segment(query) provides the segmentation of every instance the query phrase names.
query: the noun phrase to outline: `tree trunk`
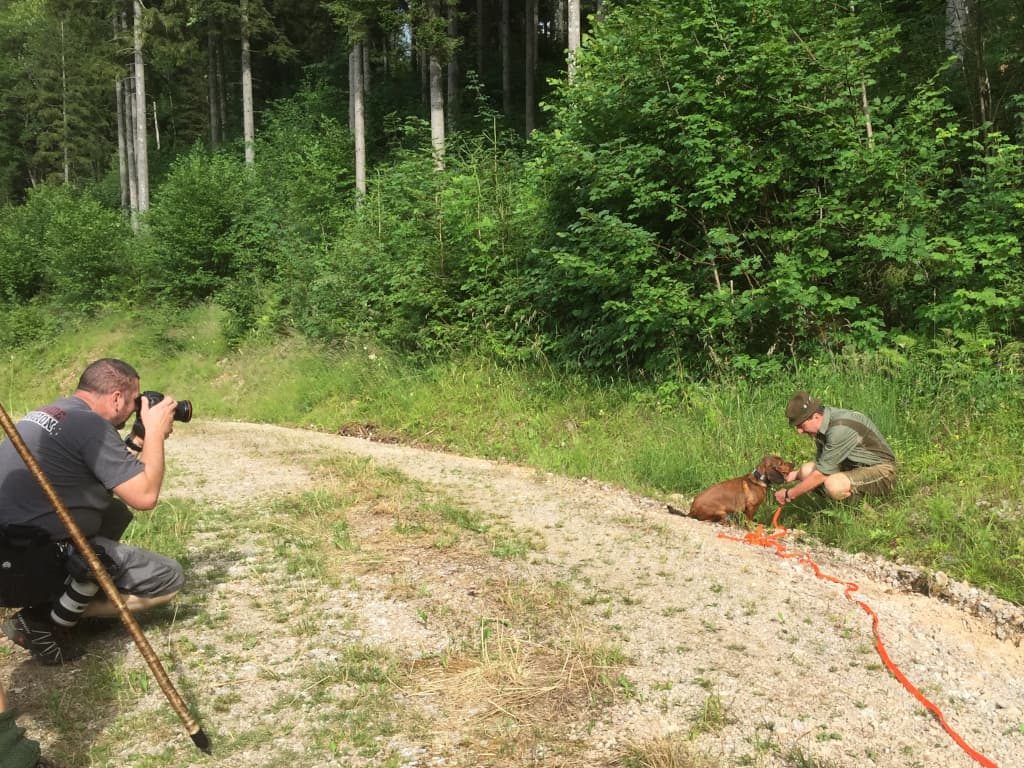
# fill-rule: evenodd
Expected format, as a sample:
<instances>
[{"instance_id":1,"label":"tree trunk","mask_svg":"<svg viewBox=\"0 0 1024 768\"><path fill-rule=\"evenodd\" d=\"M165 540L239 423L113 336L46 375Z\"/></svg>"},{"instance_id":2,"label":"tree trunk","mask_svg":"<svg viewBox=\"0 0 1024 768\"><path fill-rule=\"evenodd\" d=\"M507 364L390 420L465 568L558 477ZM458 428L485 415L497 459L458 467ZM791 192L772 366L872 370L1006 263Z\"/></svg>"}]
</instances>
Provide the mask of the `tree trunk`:
<instances>
[{"instance_id":1,"label":"tree trunk","mask_svg":"<svg viewBox=\"0 0 1024 768\"><path fill-rule=\"evenodd\" d=\"M135 144L135 131L136 117L134 87L134 64L130 64L129 69L129 87L124 89L125 99L126 152L129 181L129 191L130 213L133 230L138 228L138 166L136 161Z\"/></svg>"},{"instance_id":2,"label":"tree trunk","mask_svg":"<svg viewBox=\"0 0 1024 768\"><path fill-rule=\"evenodd\" d=\"M171 146L173 150L177 145L177 139L175 115L175 111L173 99L173 92L168 92L168 112L172 143ZM159 133L157 127L158 148L159 150ZM154 113L154 121L156 121L156 116Z\"/></svg>"},{"instance_id":3,"label":"tree trunk","mask_svg":"<svg viewBox=\"0 0 1024 768\"><path fill-rule=\"evenodd\" d=\"M241 38L241 68L243 115L243 132L245 164L254 165L254 129L253 96L250 43L249 34L248 0L240 0Z\"/></svg>"},{"instance_id":4,"label":"tree trunk","mask_svg":"<svg viewBox=\"0 0 1024 768\"><path fill-rule=\"evenodd\" d=\"M354 44L348 55L348 126L351 134L355 136L355 110L356 90L357 86L356 79L356 73L357 65L356 61L357 51Z\"/></svg>"},{"instance_id":5,"label":"tree trunk","mask_svg":"<svg viewBox=\"0 0 1024 768\"><path fill-rule=\"evenodd\" d=\"M964 58L964 44L968 13L967 0L946 0L946 16L945 39L946 48L956 55L957 59L962 63Z\"/></svg>"},{"instance_id":6,"label":"tree trunk","mask_svg":"<svg viewBox=\"0 0 1024 768\"><path fill-rule=\"evenodd\" d=\"M122 118L124 126L125 172L127 179L128 201L127 207L133 231L138 230L138 169L135 156L135 119L136 115L134 105L134 59L125 66L125 77L119 77L117 85L122 93ZM119 14L115 14L115 37L127 32L128 25L126 12L122 10Z\"/></svg>"},{"instance_id":7,"label":"tree trunk","mask_svg":"<svg viewBox=\"0 0 1024 768\"><path fill-rule=\"evenodd\" d=\"M983 125L992 119L991 108L991 85L984 57L984 40L981 25L981 3L977 0L946 0L946 47L955 54L965 79L966 91L970 96L975 124Z\"/></svg>"},{"instance_id":8,"label":"tree trunk","mask_svg":"<svg viewBox=\"0 0 1024 768\"><path fill-rule=\"evenodd\" d=\"M445 131L444 108L442 86L442 68L436 55L431 54L429 58L430 88L430 113L431 141L435 168L441 171L444 167L445 139Z\"/></svg>"},{"instance_id":9,"label":"tree trunk","mask_svg":"<svg viewBox=\"0 0 1024 768\"><path fill-rule=\"evenodd\" d=\"M420 76L420 99L422 104L429 111L430 98L429 71L429 60L426 51L420 42L420 38L415 29L411 26L409 30L410 38L410 60L413 68Z\"/></svg>"},{"instance_id":10,"label":"tree trunk","mask_svg":"<svg viewBox=\"0 0 1024 768\"><path fill-rule=\"evenodd\" d=\"M142 17L143 11L141 0L134 0L134 28L133 32L135 75L135 161L137 169L137 211L144 214L149 208L148 152L146 122L146 95L144 62L142 53L143 33L142 27L143 23Z\"/></svg>"},{"instance_id":11,"label":"tree trunk","mask_svg":"<svg viewBox=\"0 0 1024 768\"><path fill-rule=\"evenodd\" d=\"M364 103L364 84L363 66L364 62L363 51L364 43L359 43L354 45L353 55L350 56L350 61L354 63L352 98L354 116L353 127L355 158L355 184L359 200L365 196L367 190L366 181L366 157Z\"/></svg>"},{"instance_id":12,"label":"tree trunk","mask_svg":"<svg viewBox=\"0 0 1024 768\"><path fill-rule=\"evenodd\" d=\"M872 117L866 79L862 77L860 82L861 98L861 110L864 120L868 148L873 150L874 146ZM850 12L853 17L856 13L856 9L855 0L850 0Z\"/></svg>"},{"instance_id":13,"label":"tree trunk","mask_svg":"<svg viewBox=\"0 0 1024 768\"><path fill-rule=\"evenodd\" d=\"M218 34L212 21L208 30L207 39L208 52L207 63L207 74L210 132L210 139L212 148L218 148L222 140L222 135L219 105L220 99L218 92L219 84L217 58L219 52L217 39Z\"/></svg>"},{"instance_id":14,"label":"tree trunk","mask_svg":"<svg viewBox=\"0 0 1024 768\"><path fill-rule=\"evenodd\" d=\"M125 101L121 78L119 76L115 78L115 96L116 118L118 149L118 160L121 207L124 211L130 210L131 201L129 189L129 182L128 159L126 143L125 108Z\"/></svg>"},{"instance_id":15,"label":"tree trunk","mask_svg":"<svg viewBox=\"0 0 1024 768\"><path fill-rule=\"evenodd\" d=\"M969 0L970 13L968 19L971 32L974 72L973 78L976 89L978 108L978 117L979 125L985 125L994 119L992 107L991 84L987 69L985 57L985 40L982 28L981 9L981 0Z\"/></svg>"},{"instance_id":16,"label":"tree trunk","mask_svg":"<svg viewBox=\"0 0 1024 768\"><path fill-rule=\"evenodd\" d=\"M511 86L511 71L510 38L509 30L510 24L510 0L501 0L501 12L499 36L500 40L502 76L502 104L503 114L510 118L512 109Z\"/></svg>"},{"instance_id":17,"label":"tree trunk","mask_svg":"<svg viewBox=\"0 0 1024 768\"><path fill-rule=\"evenodd\" d=\"M431 75L430 68L430 58L427 52L423 50L418 50L418 58L421 83L421 99L423 103L429 107L431 101L430 84L430 79Z\"/></svg>"},{"instance_id":18,"label":"tree trunk","mask_svg":"<svg viewBox=\"0 0 1024 768\"><path fill-rule=\"evenodd\" d=\"M122 79L118 73L114 81L117 136L119 177L121 208L124 212L130 210L130 204L128 158L126 140L125 97ZM114 39L118 40L120 32L118 15L115 11L112 20Z\"/></svg>"},{"instance_id":19,"label":"tree trunk","mask_svg":"<svg viewBox=\"0 0 1024 768\"><path fill-rule=\"evenodd\" d=\"M580 0L568 0L568 78L570 82L573 80L575 69L575 58L581 42Z\"/></svg>"},{"instance_id":20,"label":"tree trunk","mask_svg":"<svg viewBox=\"0 0 1024 768\"><path fill-rule=\"evenodd\" d=\"M555 0L552 4L553 10L552 31L555 39L559 45L564 45L567 38L567 34L566 21L567 17L566 0ZM569 0L571 6L572 0Z\"/></svg>"},{"instance_id":21,"label":"tree trunk","mask_svg":"<svg viewBox=\"0 0 1024 768\"><path fill-rule=\"evenodd\" d=\"M161 146L158 117L157 106L155 99L152 103L152 108L154 132L154 136L157 149L159 153Z\"/></svg>"},{"instance_id":22,"label":"tree trunk","mask_svg":"<svg viewBox=\"0 0 1024 768\"><path fill-rule=\"evenodd\" d=\"M863 79L861 82L861 100L862 112L864 117L868 148L872 150L874 146L873 139L873 130L871 110L868 96L866 83Z\"/></svg>"},{"instance_id":23,"label":"tree trunk","mask_svg":"<svg viewBox=\"0 0 1024 768\"><path fill-rule=\"evenodd\" d=\"M535 106L534 78L535 80L537 36L537 0L525 0L525 21L524 38L525 42L524 55L525 60L524 64L525 76L524 103L525 134L527 138L533 131L535 126L534 110Z\"/></svg>"},{"instance_id":24,"label":"tree trunk","mask_svg":"<svg viewBox=\"0 0 1024 768\"><path fill-rule=\"evenodd\" d=\"M227 124L226 100L227 102L224 71L224 43L223 36L219 30L217 36L216 57L215 61L218 105L219 122L222 140L226 139Z\"/></svg>"}]
</instances>

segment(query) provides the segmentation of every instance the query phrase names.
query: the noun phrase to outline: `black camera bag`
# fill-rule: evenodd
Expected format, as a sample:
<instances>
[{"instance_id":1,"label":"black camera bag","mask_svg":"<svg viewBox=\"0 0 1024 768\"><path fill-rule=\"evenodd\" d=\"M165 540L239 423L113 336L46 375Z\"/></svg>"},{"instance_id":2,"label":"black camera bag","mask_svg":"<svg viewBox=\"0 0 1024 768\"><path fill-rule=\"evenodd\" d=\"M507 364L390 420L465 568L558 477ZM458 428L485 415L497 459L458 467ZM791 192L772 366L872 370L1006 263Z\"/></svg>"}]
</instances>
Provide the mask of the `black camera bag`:
<instances>
[{"instance_id":1,"label":"black camera bag","mask_svg":"<svg viewBox=\"0 0 1024 768\"><path fill-rule=\"evenodd\" d=\"M61 592L67 575L64 548L60 542L53 542L45 531L31 527L13 525L0 527L0 607L22 607L50 601Z\"/></svg>"}]
</instances>

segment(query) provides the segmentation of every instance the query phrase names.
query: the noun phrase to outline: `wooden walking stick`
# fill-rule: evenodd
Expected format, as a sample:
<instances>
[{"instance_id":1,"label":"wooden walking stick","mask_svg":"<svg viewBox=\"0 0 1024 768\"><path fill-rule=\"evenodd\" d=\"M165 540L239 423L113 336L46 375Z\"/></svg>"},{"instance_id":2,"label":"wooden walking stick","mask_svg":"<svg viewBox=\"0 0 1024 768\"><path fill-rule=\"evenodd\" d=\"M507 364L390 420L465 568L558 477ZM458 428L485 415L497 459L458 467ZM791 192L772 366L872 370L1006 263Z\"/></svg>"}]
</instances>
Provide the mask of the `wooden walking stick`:
<instances>
[{"instance_id":1,"label":"wooden walking stick","mask_svg":"<svg viewBox=\"0 0 1024 768\"><path fill-rule=\"evenodd\" d=\"M129 610L116 586L75 521L47 478L15 427L4 407L0 403L0 421L4 430L31 473L53 505L58 516L68 531L76 549L88 563L93 575L105 594L117 608L120 617L169 702L181 720L195 745L206 754L211 754L209 739L191 715L186 704L172 683L134 616Z\"/></svg>"}]
</instances>

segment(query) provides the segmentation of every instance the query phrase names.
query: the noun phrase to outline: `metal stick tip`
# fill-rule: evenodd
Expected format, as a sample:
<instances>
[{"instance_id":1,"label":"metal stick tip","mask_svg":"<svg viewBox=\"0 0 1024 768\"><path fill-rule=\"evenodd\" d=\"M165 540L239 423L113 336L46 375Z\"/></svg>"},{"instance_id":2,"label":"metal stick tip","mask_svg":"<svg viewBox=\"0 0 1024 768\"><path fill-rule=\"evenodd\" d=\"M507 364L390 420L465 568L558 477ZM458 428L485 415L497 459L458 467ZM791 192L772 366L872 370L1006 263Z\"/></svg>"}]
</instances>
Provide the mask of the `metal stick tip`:
<instances>
[{"instance_id":1,"label":"metal stick tip","mask_svg":"<svg viewBox=\"0 0 1024 768\"><path fill-rule=\"evenodd\" d=\"M197 748L206 754L211 755L212 753L209 740L206 734L200 729L196 733L191 734L191 738Z\"/></svg>"}]
</instances>

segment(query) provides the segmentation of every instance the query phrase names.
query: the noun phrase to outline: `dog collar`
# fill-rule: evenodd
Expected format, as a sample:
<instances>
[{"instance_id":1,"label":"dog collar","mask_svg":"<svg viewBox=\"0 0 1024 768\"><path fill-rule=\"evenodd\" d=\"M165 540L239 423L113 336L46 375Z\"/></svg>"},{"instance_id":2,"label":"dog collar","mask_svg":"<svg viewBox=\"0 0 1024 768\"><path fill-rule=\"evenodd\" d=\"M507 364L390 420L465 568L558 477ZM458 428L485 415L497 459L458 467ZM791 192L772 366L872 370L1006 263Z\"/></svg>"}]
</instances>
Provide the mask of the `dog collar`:
<instances>
[{"instance_id":1,"label":"dog collar","mask_svg":"<svg viewBox=\"0 0 1024 768\"><path fill-rule=\"evenodd\" d=\"M761 473L755 468L751 473L751 475L755 481L765 485L766 487L768 484L767 476Z\"/></svg>"}]
</instances>

